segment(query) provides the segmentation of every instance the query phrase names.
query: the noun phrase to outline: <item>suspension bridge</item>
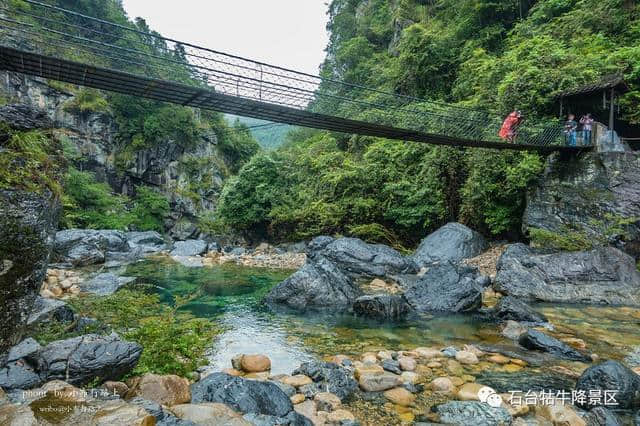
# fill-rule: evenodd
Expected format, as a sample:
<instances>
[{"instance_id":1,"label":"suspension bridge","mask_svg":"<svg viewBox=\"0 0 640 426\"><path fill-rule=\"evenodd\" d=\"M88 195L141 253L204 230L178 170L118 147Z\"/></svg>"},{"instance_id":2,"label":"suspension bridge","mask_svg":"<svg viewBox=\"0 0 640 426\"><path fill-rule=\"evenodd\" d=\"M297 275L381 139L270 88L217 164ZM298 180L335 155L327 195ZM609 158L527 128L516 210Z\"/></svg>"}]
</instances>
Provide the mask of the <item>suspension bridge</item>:
<instances>
[{"instance_id":1,"label":"suspension bridge","mask_svg":"<svg viewBox=\"0 0 640 426\"><path fill-rule=\"evenodd\" d=\"M387 92L364 86L299 72L167 38L150 30L140 23L114 23L33 0L21 0L0 5L0 69L67 83L182 105L299 126L353 134L441 145L550 152L555 151L580 151L591 147L571 147L566 145L560 123L525 123L518 128L518 135L512 144L497 137L503 118L494 113Z\"/></svg>"}]
</instances>

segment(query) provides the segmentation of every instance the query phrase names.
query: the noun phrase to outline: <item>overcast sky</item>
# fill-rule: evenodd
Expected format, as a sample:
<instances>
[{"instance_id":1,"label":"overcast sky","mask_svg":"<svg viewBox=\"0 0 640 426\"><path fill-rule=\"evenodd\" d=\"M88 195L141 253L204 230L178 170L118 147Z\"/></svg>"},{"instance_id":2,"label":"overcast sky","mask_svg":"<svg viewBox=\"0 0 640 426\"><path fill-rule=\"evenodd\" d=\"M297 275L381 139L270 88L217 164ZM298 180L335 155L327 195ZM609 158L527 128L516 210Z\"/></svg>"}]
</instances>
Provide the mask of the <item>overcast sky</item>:
<instances>
[{"instance_id":1,"label":"overcast sky","mask_svg":"<svg viewBox=\"0 0 640 426\"><path fill-rule=\"evenodd\" d=\"M326 30L327 16L327 5L324 0L184 0L178 1L138 0L123 0L123 4L130 18L143 17L151 28L170 38L201 45L213 49L313 74L318 74L318 69L323 60L328 37Z\"/></svg>"}]
</instances>

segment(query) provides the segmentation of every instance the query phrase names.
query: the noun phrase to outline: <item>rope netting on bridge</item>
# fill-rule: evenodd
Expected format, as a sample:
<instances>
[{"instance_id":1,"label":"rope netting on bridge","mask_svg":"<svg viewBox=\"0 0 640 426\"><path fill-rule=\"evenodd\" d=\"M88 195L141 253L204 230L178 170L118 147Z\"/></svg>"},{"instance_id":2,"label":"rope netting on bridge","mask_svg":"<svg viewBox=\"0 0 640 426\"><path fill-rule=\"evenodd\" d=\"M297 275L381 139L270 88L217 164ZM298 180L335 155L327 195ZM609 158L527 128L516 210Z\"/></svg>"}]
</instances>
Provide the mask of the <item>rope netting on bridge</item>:
<instances>
[{"instance_id":1,"label":"rope netting on bridge","mask_svg":"<svg viewBox=\"0 0 640 426\"><path fill-rule=\"evenodd\" d=\"M25 61L24 56L16 56L15 52L38 53L41 69L45 58L55 58L99 69L114 70L113 76L101 72L85 85L196 107L212 109L292 124L358 133L354 120L362 124L363 134L379 134L398 139L406 138L428 142L429 134L442 143L457 145L456 140L467 141L461 145L487 146L487 142L506 145L498 135L503 118L494 113L411 97L303 73L163 37L149 30L143 22L109 22L33 0L17 0L0 5L0 46L10 48L11 55L5 52L4 68L37 74L37 62L21 68L20 61ZM553 148L565 145L561 124L557 121L536 123L526 120L518 129L515 145ZM41 76L81 84L82 75L67 76L63 65L53 69L51 65ZM116 72L153 80L142 89ZM300 122L292 110L314 112L312 117ZM385 132L364 131L376 126L387 126ZM278 105L268 116L259 109ZM163 90L157 89L163 82L175 83ZM228 96L214 102L212 93ZM342 128L340 119L348 119L351 124ZM245 105L237 103L234 99L253 101ZM233 109L225 108L225 101L233 104ZM424 136L416 137L416 131Z\"/></svg>"}]
</instances>

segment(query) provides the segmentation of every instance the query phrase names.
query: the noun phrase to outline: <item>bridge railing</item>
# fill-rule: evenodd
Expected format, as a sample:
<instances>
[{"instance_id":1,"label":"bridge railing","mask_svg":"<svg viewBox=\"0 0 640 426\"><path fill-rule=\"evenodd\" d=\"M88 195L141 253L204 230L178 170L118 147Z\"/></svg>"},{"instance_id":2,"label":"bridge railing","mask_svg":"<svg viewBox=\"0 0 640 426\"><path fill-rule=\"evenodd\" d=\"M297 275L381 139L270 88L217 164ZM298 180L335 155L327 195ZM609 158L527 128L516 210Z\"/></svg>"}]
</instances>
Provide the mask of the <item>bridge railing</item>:
<instances>
[{"instance_id":1,"label":"bridge railing","mask_svg":"<svg viewBox=\"0 0 640 426\"><path fill-rule=\"evenodd\" d=\"M303 73L163 37L151 31L141 22L112 23L33 0L13 0L7 4L0 6L0 44L22 50L34 51L41 54L200 88L255 101L301 110L318 111L328 115L425 133L472 141L503 142L498 136L503 118L489 112L411 97ZM525 122L519 129L515 143L533 145L563 145L562 128L558 122L540 123Z\"/></svg>"}]
</instances>

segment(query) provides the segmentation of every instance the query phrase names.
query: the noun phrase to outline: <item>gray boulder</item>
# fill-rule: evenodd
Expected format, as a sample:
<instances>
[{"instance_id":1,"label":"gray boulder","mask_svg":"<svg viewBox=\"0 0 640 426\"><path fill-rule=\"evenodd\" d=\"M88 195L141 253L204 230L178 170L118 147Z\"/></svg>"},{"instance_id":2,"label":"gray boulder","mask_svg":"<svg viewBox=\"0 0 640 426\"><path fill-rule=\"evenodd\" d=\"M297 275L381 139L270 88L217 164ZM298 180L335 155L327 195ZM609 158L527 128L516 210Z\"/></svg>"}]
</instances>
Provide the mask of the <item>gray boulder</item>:
<instances>
[{"instance_id":1,"label":"gray boulder","mask_svg":"<svg viewBox=\"0 0 640 426\"><path fill-rule=\"evenodd\" d=\"M523 217L523 229L537 228L560 234L565 233L567 229L577 229L591 239L606 240L636 258L640 257L640 221L621 226L615 224L621 219L640 218L640 193L637 186L640 181L640 152L611 153L589 152L584 155L561 159L558 155L550 156L544 174L538 179L535 187L528 193L526 207ZM621 232L612 232L614 228L619 228Z\"/></svg>"},{"instance_id":2,"label":"gray boulder","mask_svg":"<svg viewBox=\"0 0 640 426\"><path fill-rule=\"evenodd\" d=\"M452 222L443 226L423 239L413 255L412 259L419 267L423 267L435 262L449 261L455 263L467 258L471 258L480 254L487 248L487 244L484 238L478 233L459 223Z\"/></svg>"},{"instance_id":3,"label":"gray boulder","mask_svg":"<svg viewBox=\"0 0 640 426\"><path fill-rule=\"evenodd\" d=\"M81 289L86 292L102 296L113 294L115 292L121 287L137 279L133 277L120 276L113 273L102 273L97 275L88 281L81 285Z\"/></svg>"},{"instance_id":4,"label":"gray boulder","mask_svg":"<svg viewBox=\"0 0 640 426\"><path fill-rule=\"evenodd\" d=\"M44 381L30 365L23 361L11 361L2 368L0 368L0 388L6 391L11 391L20 389L25 390L34 388L40 386Z\"/></svg>"},{"instance_id":5,"label":"gray boulder","mask_svg":"<svg viewBox=\"0 0 640 426\"><path fill-rule=\"evenodd\" d=\"M358 385L350 370L334 363L317 361L312 361L303 363L297 369L293 371L292 375L302 374L311 378L316 386L322 392L330 392L334 394L344 401L348 398L358 389Z\"/></svg>"},{"instance_id":6,"label":"gray boulder","mask_svg":"<svg viewBox=\"0 0 640 426\"><path fill-rule=\"evenodd\" d=\"M477 310L482 306L483 277L477 273L476 269L468 267L455 265L449 262L430 266L424 275L420 277L402 277L399 281L401 285L405 287L404 297L410 306L419 313L438 312L468 312Z\"/></svg>"},{"instance_id":7,"label":"gray boulder","mask_svg":"<svg viewBox=\"0 0 640 426\"><path fill-rule=\"evenodd\" d=\"M640 274L632 257L613 247L603 247L588 251L574 252L549 252L531 248L523 244L515 244L508 247L498 261L494 289L502 293L524 300L536 300L550 302L584 303L640 306Z\"/></svg>"},{"instance_id":8,"label":"gray boulder","mask_svg":"<svg viewBox=\"0 0 640 426\"><path fill-rule=\"evenodd\" d=\"M270 415L277 417L283 417L287 415L293 410L293 406L288 396L277 386L270 382L255 381L232 376L222 373L214 373L191 385L192 403L211 402L223 403L244 414L250 413Z\"/></svg>"},{"instance_id":9,"label":"gray boulder","mask_svg":"<svg viewBox=\"0 0 640 426\"><path fill-rule=\"evenodd\" d=\"M307 260L303 267L272 289L265 298L266 303L273 305L282 305L300 311L308 309L333 310L346 310L362 293L354 281L344 274L340 270L334 263L321 256L316 256Z\"/></svg>"},{"instance_id":10,"label":"gray boulder","mask_svg":"<svg viewBox=\"0 0 640 426\"><path fill-rule=\"evenodd\" d=\"M615 401L609 401L608 407L613 407L627 409L640 407L640 376L622 364L616 361L607 361L591 367L585 370L580 377L576 385L576 390L581 390L586 391L587 395L592 391L600 391L603 396L605 392L617 391L614 396ZM583 408L591 408L594 404L582 404ZM592 401L591 402L598 402L603 406L604 400L604 396L602 400ZM587 403L591 401L587 399Z\"/></svg>"},{"instance_id":11,"label":"gray boulder","mask_svg":"<svg viewBox=\"0 0 640 426\"><path fill-rule=\"evenodd\" d=\"M135 367L142 352L142 347L136 343L121 340L117 335L103 336L88 334L88 335L52 342L39 352L37 369L41 377L46 380L60 379L75 385L84 385L97 378L103 381L119 379Z\"/></svg>"},{"instance_id":12,"label":"gray boulder","mask_svg":"<svg viewBox=\"0 0 640 426\"><path fill-rule=\"evenodd\" d=\"M591 357L578 351L567 344L555 338L535 329L531 329L519 336L518 343L522 346L531 350L536 350L549 353L557 357L569 360L588 362L592 362Z\"/></svg>"},{"instance_id":13,"label":"gray boulder","mask_svg":"<svg viewBox=\"0 0 640 426\"><path fill-rule=\"evenodd\" d=\"M159 233L155 231L147 231L143 232L127 232L125 235L130 250L140 250L143 254L152 253L156 253L167 249L167 244Z\"/></svg>"},{"instance_id":14,"label":"gray boulder","mask_svg":"<svg viewBox=\"0 0 640 426\"><path fill-rule=\"evenodd\" d=\"M41 350L42 346L36 341L32 338L27 338L15 346L10 349L7 359L9 362L18 360L23 359L34 359L34 356Z\"/></svg>"},{"instance_id":15,"label":"gray boulder","mask_svg":"<svg viewBox=\"0 0 640 426\"><path fill-rule=\"evenodd\" d=\"M369 244L357 238L346 238L332 239L331 237L321 236L314 239L309 245L309 257L321 256L331 261L345 274L357 279L361 278L382 277L390 275L416 273L417 269L415 264L409 259L390 247L379 244Z\"/></svg>"},{"instance_id":16,"label":"gray boulder","mask_svg":"<svg viewBox=\"0 0 640 426\"><path fill-rule=\"evenodd\" d=\"M589 411L587 415L584 418L588 426L623 426L616 414L601 405Z\"/></svg>"},{"instance_id":17,"label":"gray boulder","mask_svg":"<svg viewBox=\"0 0 640 426\"><path fill-rule=\"evenodd\" d=\"M188 240L184 241L179 241L175 242L174 247L170 254L173 256L195 256L200 255L206 252L208 246L206 242L202 240Z\"/></svg>"},{"instance_id":18,"label":"gray boulder","mask_svg":"<svg viewBox=\"0 0 640 426\"><path fill-rule=\"evenodd\" d=\"M127 252L129 248L125 234L119 231L111 230L91 230L71 229L57 232L54 245L54 257L57 262L65 263L69 263L75 266L84 266L94 264L104 263L107 252Z\"/></svg>"},{"instance_id":19,"label":"gray boulder","mask_svg":"<svg viewBox=\"0 0 640 426\"><path fill-rule=\"evenodd\" d=\"M365 295L357 298L353 304L353 312L357 315L363 317L372 318L380 320L400 320L406 317L409 313L411 308L402 295L394 295L378 294L376 295Z\"/></svg>"},{"instance_id":20,"label":"gray boulder","mask_svg":"<svg viewBox=\"0 0 640 426\"><path fill-rule=\"evenodd\" d=\"M243 416L243 418L255 426L313 426L313 423L306 417L292 410L286 417L278 417L261 414L250 413Z\"/></svg>"},{"instance_id":21,"label":"gray boulder","mask_svg":"<svg viewBox=\"0 0 640 426\"><path fill-rule=\"evenodd\" d=\"M40 195L17 191L0 190L0 300L2 304L0 311L0 366L3 362L3 355L10 347L21 340L26 323L46 273L49 260L49 256L59 212L59 205L52 195Z\"/></svg>"},{"instance_id":22,"label":"gray boulder","mask_svg":"<svg viewBox=\"0 0 640 426\"><path fill-rule=\"evenodd\" d=\"M545 323L547 322L547 318L542 314L537 312L528 305L520 300L512 296L504 296L499 300L494 309L489 312L493 318L502 321L512 320L514 321L538 324Z\"/></svg>"},{"instance_id":23,"label":"gray boulder","mask_svg":"<svg viewBox=\"0 0 640 426\"><path fill-rule=\"evenodd\" d=\"M511 425L512 417L506 409L501 407L495 408L486 403L478 401L452 401L447 403L436 406L435 409L439 416L441 423L458 426L467 426L471 425L484 426L506 426Z\"/></svg>"}]
</instances>

